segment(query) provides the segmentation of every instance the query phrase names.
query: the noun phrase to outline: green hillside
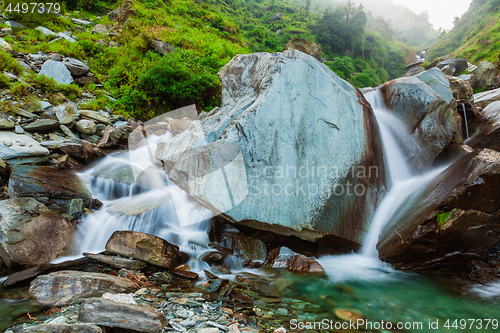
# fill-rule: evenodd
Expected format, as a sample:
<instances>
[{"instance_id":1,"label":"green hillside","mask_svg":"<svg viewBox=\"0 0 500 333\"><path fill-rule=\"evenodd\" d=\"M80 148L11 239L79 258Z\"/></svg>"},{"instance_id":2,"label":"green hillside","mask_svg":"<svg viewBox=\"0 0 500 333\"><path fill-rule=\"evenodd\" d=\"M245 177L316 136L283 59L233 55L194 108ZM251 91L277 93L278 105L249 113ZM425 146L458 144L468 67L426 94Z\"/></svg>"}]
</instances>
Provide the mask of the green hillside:
<instances>
[{"instance_id":1,"label":"green hillside","mask_svg":"<svg viewBox=\"0 0 500 333\"><path fill-rule=\"evenodd\" d=\"M461 18L457 20L453 29L447 33L442 35L429 49L428 56L429 61L437 57L448 54L452 54L459 57L464 57L469 61L473 63L477 63L482 60L493 62L497 61L500 54L500 0L474 0L469 9Z\"/></svg>"},{"instance_id":2,"label":"green hillside","mask_svg":"<svg viewBox=\"0 0 500 333\"><path fill-rule=\"evenodd\" d=\"M147 119L164 112L193 103L201 110L209 110L219 105L221 88L216 74L234 55L255 52L279 52L290 39L301 37L320 44L328 66L340 76L359 87L375 86L401 75L408 61L414 58L414 50L404 43L383 19L376 20L364 10L363 6L348 2L325 7L323 0L302 1L254 0L134 0L126 17L114 21L107 17L108 12L123 5L124 1L111 0L89 1L66 0L62 2L65 12L64 16L43 16L11 13L14 18L31 29L15 31L15 35L3 37L15 51L27 53L52 52L86 61L92 72L103 86L92 84L83 87L100 98L85 107L96 111L108 105L113 111L139 119ZM71 21L70 17L90 20L107 26L113 33L97 35ZM69 31L79 39L74 43L45 36L34 28L41 25L57 33ZM178 51L163 55L152 48L150 43L157 39L174 46ZM37 87L47 87L32 77L28 83ZM21 83L16 83L10 88L18 91L27 90ZM3 86L9 86L8 80L0 78ZM111 101L104 95L109 93L117 101ZM1 57L6 59L11 56L2 51ZM79 86L72 90L78 92Z\"/></svg>"}]
</instances>

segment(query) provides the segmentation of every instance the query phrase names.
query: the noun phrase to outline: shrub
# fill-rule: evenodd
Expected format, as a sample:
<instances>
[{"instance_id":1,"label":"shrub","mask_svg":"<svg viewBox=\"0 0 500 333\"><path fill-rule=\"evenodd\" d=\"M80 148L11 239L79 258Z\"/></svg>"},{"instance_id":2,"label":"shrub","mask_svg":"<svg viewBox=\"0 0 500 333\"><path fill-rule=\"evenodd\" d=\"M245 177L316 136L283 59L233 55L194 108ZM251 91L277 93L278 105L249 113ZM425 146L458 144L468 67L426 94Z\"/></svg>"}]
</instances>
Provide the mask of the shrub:
<instances>
[{"instance_id":1,"label":"shrub","mask_svg":"<svg viewBox=\"0 0 500 333\"><path fill-rule=\"evenodd\" d=\"M11 92L14 96L16 99L20 100L24 97L28 95L32 89L32 87L27 83L21 82L20 82L13 84L11 87Z\"/></svg>"},{"instance_id":2,"label":"shrub","mask_svg":"<svg viewBox=\"0 0 500 333\"><path fill-rule=\"evenodd\" d=\"M0 70L3 71L12 72L16 74L17 75L19 75L23 73L23 67L12 57L8 53L1 49L0 50Z\"/></svg>"}]
</instances>

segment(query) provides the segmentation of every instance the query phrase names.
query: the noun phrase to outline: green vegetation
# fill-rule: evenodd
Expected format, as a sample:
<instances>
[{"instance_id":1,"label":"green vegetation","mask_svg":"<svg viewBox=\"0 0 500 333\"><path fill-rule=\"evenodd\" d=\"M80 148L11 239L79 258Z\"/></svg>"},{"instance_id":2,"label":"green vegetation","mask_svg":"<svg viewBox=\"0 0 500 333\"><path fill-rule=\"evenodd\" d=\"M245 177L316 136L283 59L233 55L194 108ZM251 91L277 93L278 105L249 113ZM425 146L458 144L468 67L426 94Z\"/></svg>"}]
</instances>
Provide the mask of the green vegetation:
<instances>
[{"instance_id":1,"label":"green vegetation","mask_svg":"<svg viewBox=\"0 0 500 333\"><path fill-rule=\"evenodd\" d=\"M443 227L449 219L451 216L453 211L449 211L451 212L444 212L436 213L435 215L436 221L439 227L439 228L443 228Z\"/></svg>"},{"instance_id":2,"label":"green vegetation","mask_svg":"<svg viewBox=\"0 0 500 333\"><path fill-rule=\"evenodd\" d=\"M500 53L500 0L474 0L469 9L460 19L456 18L455 25L451 31L441 36L433 46L429 49L428 58L430 60L446 54L451 54L458 57L463 57L474 63L485 60L495 63L499 59Z\"/></svg>"},{"instance_id":3,"label":"green vegetation","mask_svg":"<svg viewBox=\"0 0 500 333\"><path fill-rule=\"evenodd\" d=\"M323 49L327 65L340 76L359 87L375 86L401 75L408 60L415 56L413 50L402 42L387 22L380 18L376 20L360 6L354 6L352 2L327 6L325 0L194 0L134 0L132 9L118 22L112 22L105 13L122 5L124 0L66 0L61 2L63 7L73 18L90 19L113 28L113 34L96 35L82 29L65 16L48 16L43 18L43 25L38 16L20 16L15 18L32 29L15 31L16 37L4 37L19 52L35 53L41 51L47 53L53 52L85 61L102 86L90 85L85 86L98 99L83 105L87 109L98 110L108 105L114 112L140 119L147 119L176 108L195 103L199 110L209 110L220 104L221 86L216 74L234 55L254 52L279 52L290 39L300 37L319 43ZM59 93L72 100L82 94L77 85L59 86L45 78L30 74L25 81L34 87L47 90L50 100L56 103L63 99ZM40 25L57 32L71 31L78 39L77 43L60 40L54 41L54 36L47 37L33 28ZM153 40L160 40L174 46L177 51L163 55L151 47ZM0 56L0 63L20 66L4 51ZM14 88L18 94L25 88L16 84Z\"/></svg>"}]
</instances>

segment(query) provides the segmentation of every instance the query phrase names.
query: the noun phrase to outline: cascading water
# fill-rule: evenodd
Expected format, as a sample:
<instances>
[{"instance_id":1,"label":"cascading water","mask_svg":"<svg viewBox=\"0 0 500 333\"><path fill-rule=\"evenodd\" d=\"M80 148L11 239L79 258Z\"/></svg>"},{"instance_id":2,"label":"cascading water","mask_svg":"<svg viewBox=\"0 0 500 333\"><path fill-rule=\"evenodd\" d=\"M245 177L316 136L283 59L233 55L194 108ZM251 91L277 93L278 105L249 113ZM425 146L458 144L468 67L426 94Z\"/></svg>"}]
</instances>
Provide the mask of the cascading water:
<instances>
[{"instance_id":1,"label":"cascading water","mask_svg":"<svg viewBox=\"0 0 500 333\"><path fill-rule=\"evenodd\" d=\"M380 130L389 187L388 192L376 210L360 253L341 256L330 256L321 258L320 262L329 276L335 281L356 280L375 280L392 278L396 273L390 266L383 263L378 259L378 252L376 247L381 231L394 215L405 201L444 170L444 167L419 174L414 170L423 170L423 166L419 165L413 166L409 164L408 157L414 156L418 146L408 132L404 123L390 112L384 105L383 98L379 89L366 94L366 98L373 108Z\"/></svg>"},{"instance_id":2,"label":"cascading water","mask_svg":"<svg viewBox=\"0 0 500 333\"><path fill-rule=\"evenodd\" d=\"M462 106L464 117L465 125L466 129L466 133L467 139L469 139L469 135L468 126L467 117L466 113L465 104L462 104Z\"/></svg>"},{"instance_id":3,"label":"cascading water","mask_svg":"<svg viewBox=\"0 0 500 333\"><path fill-rule=\"evenodd\" d=\"M210 267L205 263L196 259L207 251L209 240L206 232L212 213L199 205L189 198L187 193L170 182L162 170L150 171L155 168L153 157L158 143L168 141L173 136L168 132L163 135L150 137L144 146L126 152L116 153L105 158L92 168L80 175L88 180L92 194L103 203L103 207L92 214L88 215L82 223L78 234L79 248L79 254L86 252L99 252L104 250L107 241L114 231L121 230L130 230L153 234L179 246L180 250L190 255L191 259L188 264L197 272ZM121 172L128 172L130 178L131 170L149 170L147 178L154 176L162 179L147 179L155 185L140 187L134 182L129 184L112 179L94 176L94 171L115 168L122 165ZM191 221L202 221L196 224Z\"/></svg>"}]
</instances>

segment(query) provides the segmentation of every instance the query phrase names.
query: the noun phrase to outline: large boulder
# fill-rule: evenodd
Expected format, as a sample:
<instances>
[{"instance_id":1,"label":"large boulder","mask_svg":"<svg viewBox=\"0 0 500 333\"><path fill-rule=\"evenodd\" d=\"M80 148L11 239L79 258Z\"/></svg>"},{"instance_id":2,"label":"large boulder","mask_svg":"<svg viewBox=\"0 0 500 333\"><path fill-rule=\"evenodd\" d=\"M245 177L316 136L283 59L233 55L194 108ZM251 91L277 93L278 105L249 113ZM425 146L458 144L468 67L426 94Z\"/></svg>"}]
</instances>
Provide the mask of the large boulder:
<instances>
[{"instance_id":1,"label":"large boulder","mask_svg":"<svg viewBox=\"0 0 500 333\"><path fill-rule=\"evenodd\" d=\"M72 58L68 58L63 61L63 63L69 71L73 77L79 77L87 74L90 70L88 66L80 60Z\"/></svg>"},{"instance_id":2,"label":"large boulder","mask_svg":"<svg viewBox=\"0 0 500 333\"><path fill-rule=\"evenodd\" d=\"M456 101L460 101L464 102L465 101L472 105L474 104L474 92L469 82L454 76L446 76L450 84L450 88L454 97Z\"/></svg>"},{"instance_id":3,"label":"large boulder","mask_svg":"<svg viewBox=\"0 0 500 333\"><path fill-rule=\"evenodd\" d=\"M59 306L81 302L84 298L99 297L108 292L113 293L128 293L137 289L136 283L128 279L105 274L73 271L61 271L39 276L31 282L29 290L29 299L31 303L42 306Z\"/></svg>"},{"instance_id":4,"label":"large boulder","mask_svg":"<svg viewBox=\"0 0 500 333\"><path fill-rule=\"evenodd\" d=\"M454 163L417 194L413 195L398 209L398 213L383 230L377 246L381 259L392 264L399 269L424 272L457 274L462 272L469 261L480 258L496 244L500 242L500 182L500 153L489 149L485 149L468 154Z\"/></svg>"},{"instance_id":5,"label":"large boulder","mask_svg":"<svg viewBox=\"0 0 500 333\"><path fill-rule=\"evenodd\" d=\"M481 61L476 68L472 73L470 80L472 87L491 87L495 85L497 76L498 74L498 70L494 64L490 62L486 61Z\"/></svg>"},{"instance_id":6,"label":"large boulder","mask_svg":"<svg viewBox=\"0 0 500 333\"><path fill-rule=\"evenodd\" d=\"M436 67L442 70L447 67L450 69L451 73L450 75L457 74L462 72L466 70L469 66L467 62L464 58L452 58L437 62Z\"/></svg>"},{"instance_id":7,"label":"large boulder","mask_svg":"<svg viewBox=\"0 0 500 333\"><path fill-rule=\"evenodd\" d=\"M314 43L302 38L296 38L289 41L283 48L283 52L289 50L297 50L305 53L312 56L322 63L323 60L322 49L320 45Z\"/></svg>"},{"instance_id":8,"label":"large boulder","mask_svg":"<svg viewBox=\"0 0 500 333\"><path fill-rule=\"evenodd\" d=\"M420 161L425 165L430 166L436 157L451 141L457 130L458 119L457 118L456 103L447 78L439 69L433 68L415 76L399 78L383 84L380 88L386 104L407 126L408 131L412 133L420 148L419 155L410 157Z\"/></svg>"},{"instance_id":9,"label":"large boulder","mask_svg":"<svg viewBox=\"0 0 500 333\"><path fill-rule=\"evenodd\" d=\"M160 143L156 152L157 163L166 169L172 181L189 193L199 203L233 222L285 235L294 235L307 240L354 248L361 242L373 213L373 207L383 195L386 183L383 157L378 129L371 107L357 89L340 78L327 67L312 57L296 50L279 53L259 53L235 56L218 74L222 84L222 107L214 111L166 143Z\"/></svg>"},{"instance_id":10,"label":"large boulder","mask_svg":"<svg viewBox=\"0 0 500 333\"><path fill-rule=\"evenodd\" d=\"M71 201L74 199L82 199L85 207L89 207L92 199L91 194L87 187L87 184L80 179L77 175L70 171L46 166L18 165L13 168L9 182L8 189L9 196L28 197L33 197L47 205L49 209L57 211L63 214L68 213L71 207Z\"/></svg>"},{"instance_id":11,"label":"large boulder","mask_svg":"<svg viewBox=\"0 0 500 333\"><path fill-rule=\"evenodd\" d=\"M467 145L475 149L488 148L498 150L500 150L500 101L496 101L488 105L479 116L469 123L469 133L470 137L467 141Z\"/></svg>"},{"instance_id":12,"label":"large boulder","mask_svg":"<svg viewBox=\"0 0 500 333\"><path fill-rule=\"evenodd\" d=\"M32 198L14 198L0 201L0 257L6 266L21 265L31 267L45 264L53 260L62 255L66 254L72 240L75 227L69 222L58 214L50 210L44 205Z\"/></svg>"}]
</instances>

